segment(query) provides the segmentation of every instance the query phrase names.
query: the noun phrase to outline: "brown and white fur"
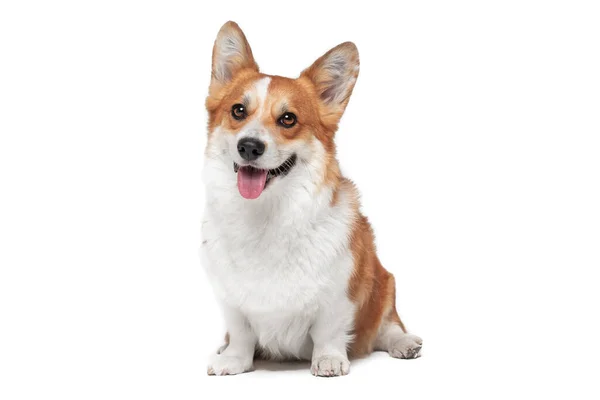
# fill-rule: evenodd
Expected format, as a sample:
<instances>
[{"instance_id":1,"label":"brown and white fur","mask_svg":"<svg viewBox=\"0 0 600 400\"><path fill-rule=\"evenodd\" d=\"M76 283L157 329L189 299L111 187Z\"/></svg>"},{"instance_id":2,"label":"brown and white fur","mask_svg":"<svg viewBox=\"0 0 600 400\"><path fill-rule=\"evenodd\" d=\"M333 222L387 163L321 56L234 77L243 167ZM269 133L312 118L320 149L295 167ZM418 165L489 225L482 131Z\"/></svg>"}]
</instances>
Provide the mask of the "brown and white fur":
<instances>
[{"instance_id":1,"label":"brown and white fur","mask_svg":"<svg viewBox=\"0 0 600 400\"><path fill-rule=\"evenodd\" d=\"M212 375L238 374L251 370L255 356L277 359L312 359L311 373L318 376L337 376L349 373L349 357L363 356L375 350L382 350L397 358L418 358L423 340L407 332L396 311L394 277L383 268L376 254L373 233L369 223L359 210L359 195L353 183L342 176L335 155L334 136L358 76L359 58L355 44L348 42L338 45L320 58L296 79L260 74L247 40L237 24L228 21L220 30L214 45L211 82L206 102L209 118L203 177L206 185L206 209L202 227L203 237L202 251L203 263L224 312L227 330L226 343L210 361L207 372ZM255 139L265 146L258 158L249 160L243 157L240 140ZM250 175L251 165L258 171L283 169L285 174L270 174L266 187L262 188L264 175ZM242 186L254 184L251 194ZM296 123L287 125L281 122L287 112L286 121ZM234 115L232 109L241 104Z\"/></svg>"}]
</instances>

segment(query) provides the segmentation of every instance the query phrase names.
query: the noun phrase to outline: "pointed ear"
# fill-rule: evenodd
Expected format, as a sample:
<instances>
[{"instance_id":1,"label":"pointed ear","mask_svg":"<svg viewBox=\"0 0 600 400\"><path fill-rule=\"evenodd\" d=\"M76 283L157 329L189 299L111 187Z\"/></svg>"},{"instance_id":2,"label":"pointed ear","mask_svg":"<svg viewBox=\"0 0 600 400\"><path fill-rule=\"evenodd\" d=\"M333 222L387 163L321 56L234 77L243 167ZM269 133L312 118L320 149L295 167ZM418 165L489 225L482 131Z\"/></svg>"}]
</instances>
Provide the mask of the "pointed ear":
<instances>
[{"instance_id":1,"label":"pointed ear","mask_svg":"<svg viewBox=\"0 0 600 400\"><path fill-rule=\"evenodd\" d=\"M222 26L218 34L213 47L212 70L212 76L210 88L211 93L229 83L238 72L245 69L251 69L258 72L258 66L253 57L251 49L244 34L238 25L234 21L229 21Z\"/></svg>"},{"instance_id":2,"label":"pointed ear","mask_svg":"<svg viewBox=\"0 0 600 400\"><path fill-rule=\"evenodd\" d=\"M343 113L348 102L358 76L359 70L359 57L357 47L351 42L346 42L337 46L330 50L317 60L307 69L302 72L301 77L305 77L311 80L315 87L325 108L327 114L330 114L339 120Z\"/></svg>"}]
</instances>

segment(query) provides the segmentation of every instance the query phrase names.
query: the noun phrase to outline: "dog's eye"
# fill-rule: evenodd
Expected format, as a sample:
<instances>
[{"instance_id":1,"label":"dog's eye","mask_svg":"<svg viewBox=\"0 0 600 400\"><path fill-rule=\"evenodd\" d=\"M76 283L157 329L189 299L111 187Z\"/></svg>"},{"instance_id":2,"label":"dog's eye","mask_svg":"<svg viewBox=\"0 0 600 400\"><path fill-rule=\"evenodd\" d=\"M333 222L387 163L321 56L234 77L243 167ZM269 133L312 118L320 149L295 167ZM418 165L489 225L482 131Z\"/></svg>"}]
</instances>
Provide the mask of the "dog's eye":
<instances>
[{"instance_id":1,"label":"dog's eye","mask_svg":"<svg viewBox=\"0 0 600 400\"><path fill-rule=\"evenodd\" d=\"M240 104L234 104L232 108L231 113L233 118L237 120L241 120L245 119L247 115L246 108L244 105Z\"/></svg>"},{"instance_id":2,"label":"dog's eye","mask_svg":"<svg viewBox=\"0 0 600 400\"><path fill-rule=\"evenodd\" d=\"M279 118L278 123L285 128L290 128L294 126L296 124L297 120L296 116L292 113L288 113L290 112L284 114Z\"/></svg>"}]
</instances>

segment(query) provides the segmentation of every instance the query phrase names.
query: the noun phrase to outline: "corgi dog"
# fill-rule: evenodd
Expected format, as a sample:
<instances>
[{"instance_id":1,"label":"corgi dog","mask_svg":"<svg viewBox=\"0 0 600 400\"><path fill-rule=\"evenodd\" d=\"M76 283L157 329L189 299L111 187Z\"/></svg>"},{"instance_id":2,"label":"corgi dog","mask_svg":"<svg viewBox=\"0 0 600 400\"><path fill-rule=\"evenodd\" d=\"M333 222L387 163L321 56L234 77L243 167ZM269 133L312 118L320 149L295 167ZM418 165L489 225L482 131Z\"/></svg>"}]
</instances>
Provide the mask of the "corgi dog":
<instances>
[{"instance_id":1,"label":"corgi dog","mask_svg":"<svg viewBox=\"0 0 600 400\"><path fill-rule=\"evenodd\" d=\"M223 311L227 332L224 344L210 360L207 372L211 375L233 375L252 370L255 357L279 360L301 359L310 361L312 375L329 377L349 374L349 358L364 356L375 350L386 351L394 358L413 359L421 355L422 339L407 332L395 309L395 277L383 268L376 254L373 231L367 219L359 210L359 195L353 183L342 175L336 158L335 135L358 76L360 60L356 46L350 42L343 43L325 53L295 79L261 74L244 34L235 22L227 22L219 31L213 47L211 80L206 105L208 113L208 134L203 172L206 194L201 251L204 267Z\"/></svg>"}]
</instances>

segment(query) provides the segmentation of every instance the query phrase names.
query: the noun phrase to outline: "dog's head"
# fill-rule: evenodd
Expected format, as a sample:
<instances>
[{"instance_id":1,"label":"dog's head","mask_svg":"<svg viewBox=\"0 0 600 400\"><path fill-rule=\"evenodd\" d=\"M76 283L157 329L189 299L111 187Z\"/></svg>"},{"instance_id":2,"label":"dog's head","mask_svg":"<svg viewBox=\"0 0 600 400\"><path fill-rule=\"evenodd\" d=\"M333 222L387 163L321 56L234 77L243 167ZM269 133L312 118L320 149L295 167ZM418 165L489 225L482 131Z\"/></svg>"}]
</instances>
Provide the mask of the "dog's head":
<instances>
[{"instance_id":1,"label":"dog's head","mask_svg":"<svg viewBox=\"0 0 600 400\"><path fill-rule=\"evenodd\" d=\"M206 153L207 158L227 164L233 180L237 177L237 187L241 196L247 199L255 199L276 187L284 188L287 180L304 180L315 188L339 176L333 139L339 121L348 102L358 75L359 59L356 46L349 42L338 45L319 58L296 79L265 75L260 72L244 34L236 23L228 22L220 29L213 48L212 75L206 106L209 114L209 136Z\"/></svg>"}]
</instances>

